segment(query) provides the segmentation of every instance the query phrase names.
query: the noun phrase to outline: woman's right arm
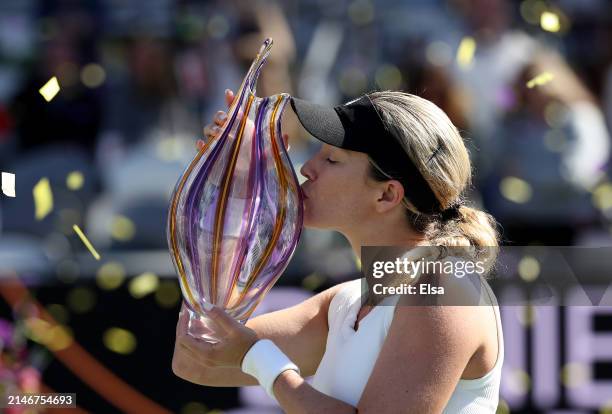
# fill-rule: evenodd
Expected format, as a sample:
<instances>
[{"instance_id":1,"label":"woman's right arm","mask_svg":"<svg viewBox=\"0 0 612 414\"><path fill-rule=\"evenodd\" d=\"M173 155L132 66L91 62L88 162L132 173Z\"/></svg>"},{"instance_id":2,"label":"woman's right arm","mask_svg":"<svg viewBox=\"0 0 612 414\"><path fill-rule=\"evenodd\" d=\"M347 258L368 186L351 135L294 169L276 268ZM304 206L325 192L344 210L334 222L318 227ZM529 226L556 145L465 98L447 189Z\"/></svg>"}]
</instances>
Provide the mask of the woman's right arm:
<instances>
[{"instance_id":1,"label":"woman's right arm","mask_svg":"<svg viewBox=\"0 0 612 414\"><path fill-rule=\"evenodd\" d=\"M272 340L300 369L304 378L314 374L320 362L325 350L328 330L328 315L329 305L334 296L343 284L339 284L318 294L299 304L289 308L261 315L248 321L246 325L257 333L258 337ZM173 372L179 377L191 382L208 386L236 386L257 385L256 379L244 373L238 368L211 368L195 362L176 342L172 364ZM182 312L182 318L187 317L186 312ZM177 329L181 322L180 317Z\"/></svg>"}]
</instances>

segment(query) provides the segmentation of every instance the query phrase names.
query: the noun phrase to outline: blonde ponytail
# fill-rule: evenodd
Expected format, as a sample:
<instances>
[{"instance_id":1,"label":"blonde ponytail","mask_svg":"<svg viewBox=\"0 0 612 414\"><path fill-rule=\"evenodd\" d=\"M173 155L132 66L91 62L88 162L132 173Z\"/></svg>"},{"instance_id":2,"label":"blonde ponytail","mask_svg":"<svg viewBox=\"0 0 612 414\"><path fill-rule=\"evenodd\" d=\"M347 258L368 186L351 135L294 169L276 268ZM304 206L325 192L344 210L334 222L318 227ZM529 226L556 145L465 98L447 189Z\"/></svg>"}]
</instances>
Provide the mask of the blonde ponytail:
<instances>
[{"instance_id":1,"label":"blonde ponytail","mask_svg":"<svg viewBox=\"0 0 612 414\"><path fill-rule=\"evenodd\" d=\"M461 234L470 241L470 245L478 247L497 247L499 235L496 229L496 221L490 214L467 206L460 207L460 213L461 219L456 223Z\"/></svg>"}]
</instances>

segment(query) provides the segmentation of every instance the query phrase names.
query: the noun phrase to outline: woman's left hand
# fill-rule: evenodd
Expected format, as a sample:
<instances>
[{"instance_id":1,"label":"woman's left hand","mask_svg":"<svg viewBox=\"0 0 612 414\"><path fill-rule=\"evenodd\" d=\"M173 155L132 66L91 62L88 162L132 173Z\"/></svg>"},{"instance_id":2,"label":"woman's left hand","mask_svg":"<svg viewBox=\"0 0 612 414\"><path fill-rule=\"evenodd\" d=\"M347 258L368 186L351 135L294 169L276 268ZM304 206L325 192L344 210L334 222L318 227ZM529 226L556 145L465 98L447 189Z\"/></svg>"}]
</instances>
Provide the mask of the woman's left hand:
<instances>
[{"instance_id":1,"label":"woman's left hand","mask_svg":"<svg viewBox=\"0 0 612 414\"><path fill-rule=\"evenodd\" d=\"M244 356L254 343L260 339L255 331L241 324L235 320L223 310L213 306L211 310L206 310L206 317L213 321L214 326L210 326L198 319L193 319L190 326L189 315L186 311L180 313L176 341L194 361L210 367L240 367ZM219 342L211 343L199 337L202 333L211 334Z\"/></svg>"}]
</instances>

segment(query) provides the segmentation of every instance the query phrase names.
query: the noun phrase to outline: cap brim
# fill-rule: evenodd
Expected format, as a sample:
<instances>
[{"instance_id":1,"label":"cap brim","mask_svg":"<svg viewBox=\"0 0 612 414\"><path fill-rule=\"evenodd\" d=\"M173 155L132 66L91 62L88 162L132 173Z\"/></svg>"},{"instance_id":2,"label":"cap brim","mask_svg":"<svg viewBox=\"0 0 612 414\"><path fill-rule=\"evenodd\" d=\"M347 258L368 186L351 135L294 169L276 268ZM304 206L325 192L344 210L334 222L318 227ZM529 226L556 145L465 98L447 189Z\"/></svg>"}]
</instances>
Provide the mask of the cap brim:
<instances>
[{"instance_id":1,"label":"cap brim","mask_svg":"<svg viewBox=\"0 0 612 414\"><path fill-rule=\"evenodd\" d=\"M300 99L291 97L291 105L299 120L303 127L314 137L330 145L342 148L345 136L345 131L341 120L337 112L332 108L316 104Z\"/></svg>"}]
</instances>

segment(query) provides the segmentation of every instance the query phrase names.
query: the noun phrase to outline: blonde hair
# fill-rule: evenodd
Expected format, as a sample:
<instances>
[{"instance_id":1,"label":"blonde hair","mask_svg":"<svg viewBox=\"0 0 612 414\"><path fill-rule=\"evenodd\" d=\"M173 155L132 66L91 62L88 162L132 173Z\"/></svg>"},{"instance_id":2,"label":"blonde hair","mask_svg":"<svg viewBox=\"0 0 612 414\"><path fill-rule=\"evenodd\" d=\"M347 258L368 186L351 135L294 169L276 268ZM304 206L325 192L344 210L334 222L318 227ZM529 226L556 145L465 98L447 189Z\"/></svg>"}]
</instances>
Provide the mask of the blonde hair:
<instances>
[{"instance_id":1,"label":"blonde hair","mask_svg":"<svg viewBox=\"0 0 612 414\"><path fill-rule=\"evenodd\" d=\"M389 132L397 138L408 155L426 180L443 209L459 205L457 218L446 218L441 215L428 215L420 213L407 197L403 200L410 223L415 230L425 235L431 245L438 246L457 247L472 246L490 252L494 257L498 243L498 236L496 220L490 215L482 211L463 205L464 192L471 186L471 165L469 155L461 135L445 113L432 102L411 94L395 91L385 91L368 94ZM389 176L372 162L372 177L380 181L388 180ZM405 192L410 195L409 187Z\"/></svg>"}]
</instances>

